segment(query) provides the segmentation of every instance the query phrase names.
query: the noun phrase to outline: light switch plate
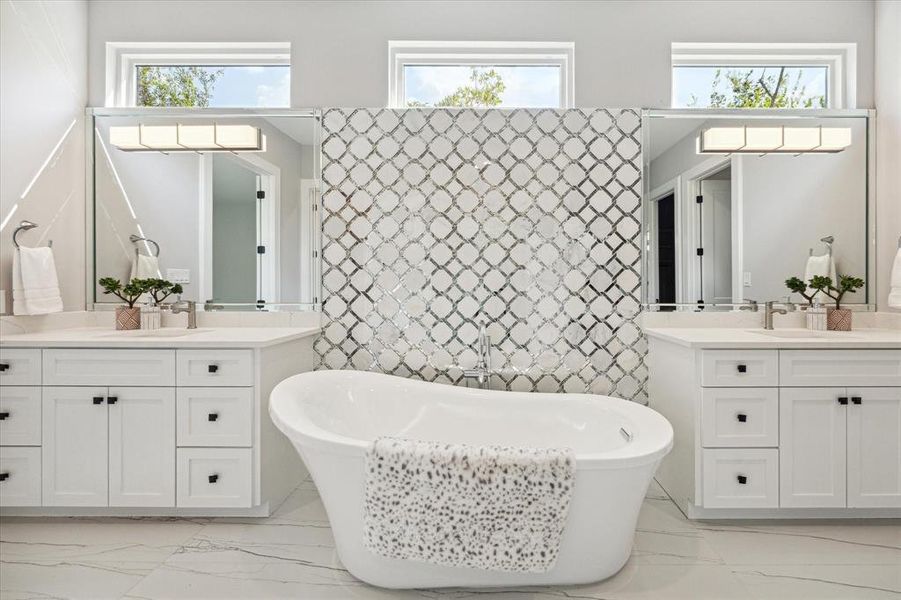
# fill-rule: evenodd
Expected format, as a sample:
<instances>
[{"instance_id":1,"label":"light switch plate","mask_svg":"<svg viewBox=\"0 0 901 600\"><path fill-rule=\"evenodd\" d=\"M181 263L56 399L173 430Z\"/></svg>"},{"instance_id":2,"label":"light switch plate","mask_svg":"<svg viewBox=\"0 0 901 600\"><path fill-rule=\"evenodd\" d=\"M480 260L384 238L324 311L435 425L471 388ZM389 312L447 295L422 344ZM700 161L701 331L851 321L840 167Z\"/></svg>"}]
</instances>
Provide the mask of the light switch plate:
<instances>
[{"instance_id":1,"label":"light switch plate","mask_svg":"<svg viewBox=\"0 0 901 600\"><path fill-rule=\"evenodd\" d=\"M190 283L190 269L166 269L166 279L173 283L184 284Z\"/></svg>"},{"instance_id":2,"label":"light switch plate","mask_svg":"<svg viewBox=\"0 0 901 600\"><path fill-rule=\"evenodd\" d=\"M751 272L743 272L743 284L745 287L749 287L752 285L751 282Z\"/></svg>"}]
</instances>

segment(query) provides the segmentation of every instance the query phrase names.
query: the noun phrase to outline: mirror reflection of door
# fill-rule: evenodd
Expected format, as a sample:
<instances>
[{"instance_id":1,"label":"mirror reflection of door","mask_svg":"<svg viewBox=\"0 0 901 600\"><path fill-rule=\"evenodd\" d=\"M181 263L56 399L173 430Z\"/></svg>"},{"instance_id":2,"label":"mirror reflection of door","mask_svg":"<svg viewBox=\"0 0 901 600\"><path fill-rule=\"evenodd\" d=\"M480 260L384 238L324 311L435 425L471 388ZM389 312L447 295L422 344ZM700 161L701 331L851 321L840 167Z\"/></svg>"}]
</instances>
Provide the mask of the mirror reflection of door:
<instances>
[{"instance_id":1,"label":"mirror reflection of door","mask_svg":"<svg viewBox=\"0 0 901 600\"><path fill-rule=\"evenodd\" d=\"M733 302L732 255L732 213L731 168L728 167L706 176L699 181L699 191L702 202L698 203L702 254L698 256L698 267L700 274L701 299L706 304L727 304Z\"/></svg>"},{"instance_id":2,"label":"mirror reflection of door","mask_svg":"<svg viewBox=\"0 0 901 600\"><path fill-rule=\"evenodd\" d=\"M213 244L212 261L212 288L214 301L228 303L256 303L270 301L266 297L271 285L268 264L273 258L273 249L267 238L269 222L273 217L270 213L271 200L267 174L259 172L254 165L235 157L224 154L214 154L212 161L212 240Z\"/></svg>"},{"instance_id":3,"label":"mirror reflection of door","mask_svg":"<svg viewBox=\"0 0 901 600\"><path fill-rule=\"evenodd\" d=\"M656 302L663 304L673 304L677 302L676 295L676 255L675 232L675 195L671 193L657 200L657 229L656 234L657 256L657 295ZM662 311L674 310L676 307L661 307Z\"/></svg>"}]
</instances>

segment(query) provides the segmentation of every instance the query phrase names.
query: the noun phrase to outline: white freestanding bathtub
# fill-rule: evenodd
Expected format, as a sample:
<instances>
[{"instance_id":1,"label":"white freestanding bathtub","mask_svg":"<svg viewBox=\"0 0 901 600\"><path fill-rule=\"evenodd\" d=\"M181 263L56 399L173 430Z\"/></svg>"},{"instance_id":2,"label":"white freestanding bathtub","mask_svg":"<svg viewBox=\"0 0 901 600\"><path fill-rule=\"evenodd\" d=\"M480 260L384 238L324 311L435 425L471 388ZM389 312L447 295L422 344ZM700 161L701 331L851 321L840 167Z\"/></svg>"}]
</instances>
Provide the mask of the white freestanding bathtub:
<instances>
[{"instance_id":1,"label":"white freestanding bathtub","mask_svg":"<svg viewBox=\"0 0 901 600\"><path fill-rule=\"evenodd\" d=\"M316 371L292 376L275 386L270 399L270 416L282 432L290 439L310 471L325 506L335 538L338 556L350 573L369 584L390 588L469 587L580 584L600 580L615 574L629 559L639 508L658 465L672 447L673 431L668 421L657 412L633 402L599 395L502 392L456 387L367 372L347 371ZM464 444L572 448L576 456L576 479L556 566L546 573L511 573L445 566L387 558L372 553L363 546L364 449L379 436Z\"/></svg>"}]
</instances>

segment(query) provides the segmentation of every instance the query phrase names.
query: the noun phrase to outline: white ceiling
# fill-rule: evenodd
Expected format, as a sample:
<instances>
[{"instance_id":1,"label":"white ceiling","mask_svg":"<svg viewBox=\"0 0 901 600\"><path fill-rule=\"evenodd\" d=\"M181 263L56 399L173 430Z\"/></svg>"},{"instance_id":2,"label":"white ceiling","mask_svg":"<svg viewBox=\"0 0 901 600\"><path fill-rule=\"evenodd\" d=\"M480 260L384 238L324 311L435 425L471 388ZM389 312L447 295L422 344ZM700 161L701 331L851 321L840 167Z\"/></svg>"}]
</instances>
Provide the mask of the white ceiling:
<instances>
[{"instance_id":1,"label":"white ceiling","mask_svg":"<svg viewBox=\"0 0 901 600\"><path fill-rule=\"evenodd\" d=\"M650 122L650 142L648 151L651 162L703 123L703 120L695 118L652 118Z\"/></svg>"}]
</instances>

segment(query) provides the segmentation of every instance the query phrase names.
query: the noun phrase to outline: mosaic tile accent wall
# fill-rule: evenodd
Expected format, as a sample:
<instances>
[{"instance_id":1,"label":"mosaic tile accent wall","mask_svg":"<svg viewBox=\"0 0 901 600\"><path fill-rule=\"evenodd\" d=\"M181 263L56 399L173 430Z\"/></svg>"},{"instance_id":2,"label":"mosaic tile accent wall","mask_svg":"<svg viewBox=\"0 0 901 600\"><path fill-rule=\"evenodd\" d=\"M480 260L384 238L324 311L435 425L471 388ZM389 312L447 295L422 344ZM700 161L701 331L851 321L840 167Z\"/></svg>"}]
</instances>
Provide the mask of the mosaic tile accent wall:
<instances>
[{"instance_id":1,"label":"mosaic tile accent wall","mask_svg":"<svg viewBox=\"0 0 901 600\"><path fill-rule=\"evenodd\" d=\"M431 381L462 384L462 369L475 366L478 322L484 318L493 342L494 389L610 394L645 402L646 343L635 320L640 310L640 115L633 109L514 110L449 110L327 109L323 115L323 311L327 321L316 346L323 368L373 370Z\"/></svg>"}]
</instances>

